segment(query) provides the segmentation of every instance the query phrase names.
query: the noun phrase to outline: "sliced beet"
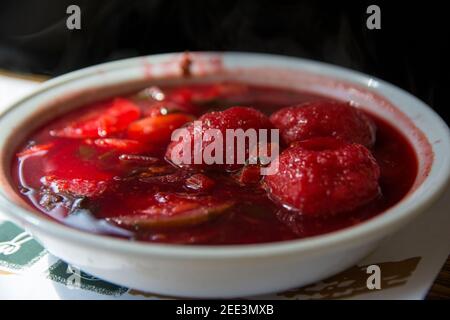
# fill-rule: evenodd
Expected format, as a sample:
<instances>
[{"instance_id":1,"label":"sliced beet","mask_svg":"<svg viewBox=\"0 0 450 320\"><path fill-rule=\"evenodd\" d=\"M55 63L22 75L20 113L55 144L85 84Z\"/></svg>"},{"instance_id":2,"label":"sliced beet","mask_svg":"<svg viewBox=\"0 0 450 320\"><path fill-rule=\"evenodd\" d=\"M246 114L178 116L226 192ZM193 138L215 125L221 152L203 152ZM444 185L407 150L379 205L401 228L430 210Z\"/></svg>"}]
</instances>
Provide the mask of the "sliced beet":
<instances>
[{"instance_id":1,"label":"sliced beet","mask_svg":"<svg viewBox=\"0 0 450 320\"><path fill-rule=\"evenodd\" d=\"M108 189L109 184L109 180L85 179L76 178L74 179L69 179L59 178L53 175L45 176L41 179L42 184L47 187L51 189L55 194L64 193L68 193L72 195L84 197L88 197L92 198L100 196Z\"/></svg>"},{"instance_id":2,"label":"sliced beet","mask_svg":"<svg viewBox=\"0 0 450 320\"><path fill-rule=\"evenodd\" d=\"M89 138L106 137L113 133L121 131L127 128L130 123L138 119L141 113L140 108L130 100L123 98L116 98L105 105L107 106L100 109L97 109L67 124L62 128L50 130L52 136L68 138Z\"/></svg>"},{"instance_id":3,"label":"sliced beet","mask_svg":"<svg viewBox=\"0 0 450 320\"><path fill-rule=\"evenodd\" d=\"M144 143L159 144L164 144L170 142L172 131L195 119L190 115L182 113L174 113L171 114L147 117L131 123L127 131L127 136L131 139L140 141Z\"/></svg>"},{"instance_id":4,"label":"sliced beet","mask_svg":"<svg viewBox=\"0 0 450 320\"><path fill-rule=\"evenodd\" d=\"M234 205L234 201L229 200L217 199L211 196L195 197L187 195L171 193L158 193L154 195L153 204L144 209L138 210L132 214L116 217L106 219L122 227L142 228L163 227L173 227L185 225L193 225L201 223L213 218L216 216L224 213Z\"/></svg>"},{"instance_id":5,"label":"sliced beet","mask_svg":"<svg viewBox=\"0 0 450 320\"><path fill-rule=\"evenodd\" d=\"M152 146L141 142L129 139L107 138L99 139L92 140L90 139L86 140L87 144L94 145L100 148L108 150L115 150L123 152L132 153L139 153L153 150L152 149Z\"/></svg>"},{"instance_id":6,"label":"sliced beet","mask_svg":"<svg viewBox=\"0 0 450 320\"><path fill-rule=\"evenodd\" d=\"M63 142L56 143L54 147L45 154L46 160L42 167L41 183L56 193L68 193L75 196L92 197L97 197L105 192L111 186L114 175L114 171L102 166L102 162L98 162L99 156L101 155L95 147L84 144L82 140L71 140Z\"/></svg>"},{"instance_id":7,"label":"sliced beet","mask_svg":"<svg viewBox=\"0 0 450 320\"><path fill-rule=\"evenodd\" d=\"M261 180L262 177L261 172L261 167L258 165L247 165L241 169L235 176L235 178L240 185L253 185L258 184Z\"/></svg>"}]
</instances>

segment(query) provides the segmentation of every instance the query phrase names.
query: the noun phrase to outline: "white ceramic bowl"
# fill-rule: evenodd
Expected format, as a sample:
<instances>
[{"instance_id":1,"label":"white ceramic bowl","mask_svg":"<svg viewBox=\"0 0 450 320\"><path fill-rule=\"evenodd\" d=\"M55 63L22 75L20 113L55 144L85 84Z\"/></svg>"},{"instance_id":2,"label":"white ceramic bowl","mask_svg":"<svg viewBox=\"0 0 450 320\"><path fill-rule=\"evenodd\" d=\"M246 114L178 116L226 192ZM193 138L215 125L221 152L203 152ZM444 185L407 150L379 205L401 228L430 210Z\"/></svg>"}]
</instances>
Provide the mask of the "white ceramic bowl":
<instances>
[{"instance_id":1,"label":"white ceramic bowl","mask_svg":"<svg viewBox=\"0 0 450 320\"><path fill-rule=\"evenodd\" d=\"M450 171L450 143L448 127L429 107L411 95L385 82L360 73L317 62L279 56L243 53L194 53L193 77L181 80L177 66L180 54L166 54L130 59L104 64L73 72L44 83L39 89L13 105L0 117L0 148L1 152L0 193L0 209L12 219L28 230L53 254L91 274L118 284L146 291L177 296L202 297L235 297L273 292L307 284L338 272L352 265L372 251L383 238L400 228L431 204L446 185ZM323 235L300 240L256 245L219 246L189 246L139 243L80 231L55 222L31 209L18 195L10 183L10 166L14 150L29 131L58 114L92 100L136 89L149 84L200 81L212 81L219 79L232 79L254 83L305 90L355 102L399 128L411 142L419 158L419 173L411 192L398 204L371 220L350 228Z\"/></svg>"}]
</instances>

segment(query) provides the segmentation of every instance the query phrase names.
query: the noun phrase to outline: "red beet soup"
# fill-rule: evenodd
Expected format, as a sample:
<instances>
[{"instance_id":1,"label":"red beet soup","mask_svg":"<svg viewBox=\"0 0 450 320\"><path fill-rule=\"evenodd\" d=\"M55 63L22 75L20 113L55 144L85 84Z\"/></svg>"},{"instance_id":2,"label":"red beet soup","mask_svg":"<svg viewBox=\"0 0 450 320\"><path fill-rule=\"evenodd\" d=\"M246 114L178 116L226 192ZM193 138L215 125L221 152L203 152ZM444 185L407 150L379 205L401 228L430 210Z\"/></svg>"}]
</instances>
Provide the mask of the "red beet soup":
<instances>
[{"instance_id":1,"label":"red beet soup","mask_svg":"<svg viewBox=\"0 0 450 320\"><path fill-rule=\"evenodd\" d=\"M154 243L210 245L250 244L290 240L323 234L358 224L380 214L400 201L410 190L417 175L417 158L409 142L394 126L370 114L334 106L344 104L319 95L291 90L226 82L182 86L150 87L135 93L92 103L73 110L45 124L30 134L17 150L12 167L12 177L20 195L37 210L62 223L95 233ZM230 123L258 123L259 127L280 128L280 175L269 178L260 176L258 164L248 164L229 168L215 167L188 168L175 165L167 155L172 131L182 126L189 128L195 119L206 120L211 127L217 117L219 129L227 129ZM332 105L333 111L327 109L322 117L321 105ZM302 162L297 168L290 164ZM358 138L351 142L352 135Z\"/></svg>"}]
</instances>

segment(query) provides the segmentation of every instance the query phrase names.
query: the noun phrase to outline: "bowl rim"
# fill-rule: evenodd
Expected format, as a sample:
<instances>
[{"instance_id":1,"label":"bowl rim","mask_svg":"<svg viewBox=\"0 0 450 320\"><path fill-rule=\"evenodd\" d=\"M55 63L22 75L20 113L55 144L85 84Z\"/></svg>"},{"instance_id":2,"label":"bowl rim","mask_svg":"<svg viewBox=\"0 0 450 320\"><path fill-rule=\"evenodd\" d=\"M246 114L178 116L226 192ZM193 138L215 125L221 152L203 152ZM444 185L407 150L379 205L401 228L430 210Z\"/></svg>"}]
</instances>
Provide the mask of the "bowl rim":
<instances>
[{"instance_id":1,"label":"bowl rim","mask_svg":"<svg viewBox=\"0 0 450 320\"><path fill-rule=\"evenodd\" d=\"M150 255L157 255L166 257L201 258L217 259L235 257L262 257L270 255L283 255L301 251L325 249L352 242L357 245L356 239L363 237L376 237L381 229L392 229L406 220L413 217L430 205L445 190L450 178L450 152L444 155L443 171L436 177L437 181L424 191L421 201L412 208L405 206L407 199L403 199L398 203L381 214L357 225L317 236L278 242L237 245L187 245L165 244L132 241L94 233L77 229L38 215L16 204L0 192L0 209L12 219L27 226L31 226L50 235L84 245L88 245L103 249L121 251L129 254ZM447 133L441 136L441 143L447 146L446 150L450 150L450 132L445 122L429 107L417 98L403 90L380 79L352 70L326 63L300 58L269 54L238 52L195 52L207 55L234 58L254 58L270 61L279 60L308 64L315 68L320 68L324 72L328 72L336 78L336 74L348 76L344 80L350 83L358 84L376 81L378 85L375 91L385 97L385 91L393 91L400 97L409 99L435 124L438 129ZM11 111L21 104L42 93L71 81L91 76L105 69L109 71L125 68L134 64L141 59L158 62L181 53L167 53L126 59L104 63L71 72L40 84L38 88L29 94L16 101L0 113L0 122ZM427 177L422 184L431 179ZM413 194L418 191L414 189Z\"/></svg>"}]
</instances>

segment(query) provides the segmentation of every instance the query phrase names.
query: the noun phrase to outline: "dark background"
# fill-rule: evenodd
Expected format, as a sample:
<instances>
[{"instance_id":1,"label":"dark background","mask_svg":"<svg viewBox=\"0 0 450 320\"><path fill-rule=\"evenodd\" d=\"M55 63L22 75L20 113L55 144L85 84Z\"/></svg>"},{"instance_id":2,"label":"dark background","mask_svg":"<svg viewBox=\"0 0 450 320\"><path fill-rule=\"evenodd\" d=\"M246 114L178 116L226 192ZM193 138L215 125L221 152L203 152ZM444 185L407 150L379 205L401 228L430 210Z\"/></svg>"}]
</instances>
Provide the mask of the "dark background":
<instances>
[{"instance_id":1,"label":"dark background","mask_svg":"<svg viewBox=\"0 0 450 320\"><path fill-rule=\"evenodd\" d=\"M228 1L114 0L104 1L87 0L83 1L71 0L0 0L0 69L39 74L56 75L97 63L128 57L156 53L190 50L203 50L250 51L282 54L319 60L358 70L389 81L409 91L433 107L448 123L447 83L450 54L450 22L444 1L261 1ZM82 30L67 30L66 25L66 8L71 4L79 5L82 12ZM366 28L367 8L371 3L381 7L381 30L370 30Z\"/></svg>"}]
</instances>

